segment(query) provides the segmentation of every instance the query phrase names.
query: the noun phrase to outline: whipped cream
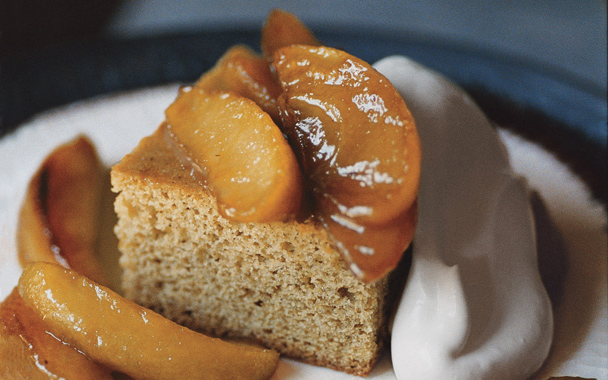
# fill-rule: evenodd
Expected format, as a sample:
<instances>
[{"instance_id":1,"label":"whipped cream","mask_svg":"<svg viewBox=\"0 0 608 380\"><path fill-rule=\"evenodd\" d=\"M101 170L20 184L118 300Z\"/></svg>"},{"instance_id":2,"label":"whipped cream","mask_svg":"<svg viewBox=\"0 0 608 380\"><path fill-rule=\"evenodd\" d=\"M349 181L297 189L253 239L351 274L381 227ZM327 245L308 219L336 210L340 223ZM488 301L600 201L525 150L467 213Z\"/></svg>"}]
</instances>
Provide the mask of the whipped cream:
<instances>
[{"instance_id":1,"label":"whipped cream","mask_svg":"<svg viewBox=\"0 0 608 380\"><path fill-rule=\"evenodd\" d=\"M553 333L553 322L551 306L538 271L533 221L525 183L511 171L507 155L495 131L481 111L463 91L448 80L404 57L389 57L373 65L390 80L404 98L416 121L423 147L422 177L419 197L420 207L419 224L414 240L413 263L406 287L393 322L391 348L394 371L398 379L466 379L521 380L536 372L548 355Z\"/></svg>"}]
</instances>

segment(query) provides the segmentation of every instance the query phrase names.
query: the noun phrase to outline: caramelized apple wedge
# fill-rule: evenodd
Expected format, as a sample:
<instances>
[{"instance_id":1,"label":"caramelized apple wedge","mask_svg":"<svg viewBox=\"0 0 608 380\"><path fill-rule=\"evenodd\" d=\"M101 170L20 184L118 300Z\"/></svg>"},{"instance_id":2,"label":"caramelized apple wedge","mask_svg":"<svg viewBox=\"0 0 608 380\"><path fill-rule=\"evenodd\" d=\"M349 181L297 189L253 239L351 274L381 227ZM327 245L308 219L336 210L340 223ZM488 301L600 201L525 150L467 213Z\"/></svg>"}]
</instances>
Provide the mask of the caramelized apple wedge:
<instances>
[{"instance_id":1,"label":"caramelized apple wedge","mask_svg":"<svg viewBox=\"0 0 608 380\"><path fill-rule=\"evenodd\" d=\"M51 376L40 370L34 357L30 354L30 350L26 342L21 339L19 335L6 333L1 320L0 323L0 357L3 361L0 364L0 379L17 379L40 380L48 380Z\"/></svg>"},{"instance_id":2,"label":"caramelized apple wedge","mask_svg":"<svg viewBox=\"0 0 608 380\"><path fill-rule=\"evenodd\" d=\"M19 281L18 290L25 303L37 316L43 316L50 332L55 336L81 351L95 361L138 379L269 379L275 371L279 357L278 352L251 345L230 343L194 332L130 301L77 273L56 264L39 262L26 266Z\"/></svg>"},{"instance_id":3,"label":"caramelized apple wedge","mask_svg":"<svg viewBox=\"0 0 608 380\"><path fill-rule=\"evenodd\" d=\"M342 51L330 48L295 45L277 50L274 56L273 64L284 92L278 100L282 110L284 131L287 135L312 189L317 214L332 235L356 275L365 281L372 281L381 277L395 267L411 240L416 222L416 204L420 173L421 148L413 118L401 97L387 79L365 62Z\"/></svg>"},{"instance_id":4,"label":"caramelized apple wedge","mask_svg":"<svg viewBox=\"0 0 608 380\"><path fill-rule=\"evenodd\" d=\"M306 27L297 17L290 13L279 9L276 9L271 11L261 31L261 48L262 52L267 59L272 59L274 52L280 48L296 44L315 46L320 46L321 44L316 38L311 30Z\"/></svg>"},{"instance_id":5,"label":"caramelized apple wedge","mask_svg":"<svg viewBox=\"0 0 608 380\"><path fill-rule=\"evenodd\" d=\"M78 351L58 339L49 333L43 318L35 314L32 309L26 306L16 288L0 305L0 357L3 361L0 365L0 379L44 379L55 378L93 380L112 380L111 371L95 363Z\"/></svg>"},{"instance_id":6,"label":"caramelized apple wedge","mask_svg":"<svg viewBox=\"0 0 608 380\"><path fill-rule=\"evenodd\" d=\"M215 195L223 215L236 221L247 222L259 222L282 221L290 219L299 214L302 197L302 178L295 156L280 130L268 115L251 100L231 93L211 93L196 87L183 88L174 103L170 105L166 111L167 129L178 145L186 154L202 175L203 180Z\"/></svg>"},{"instance_id":7,"label":"caramelized apple wedge","mask_svg":"<svg viewBox=\"0 0 608 380\"><path fill-rule=\"evenodd\" d=\"M86 137L79 137L69 143L59 147L49 155L30 181L20 212L17 231L17 246L19 258L22 265L36 261L58 262L83 274L98 282L106 283L105 275L95 255L101 196L101 183L103 176L103 170L94 147Z\"/></svg>"},{"instance_id":8,"label":"caramelized apple wedge","mask_svg":"<svg viewBox=\"0 0 608 380\"><path fill-rule=\"evenodd\" d=\"M238 45L229 49L218 61L215 66L200 77L194 85L208 91L229 91L251 99L273 118L275 122L280 122L278 107L275 101L282 91L276 79L271 72L268 62L245 45Z\"/></svg>"}]
</instances>

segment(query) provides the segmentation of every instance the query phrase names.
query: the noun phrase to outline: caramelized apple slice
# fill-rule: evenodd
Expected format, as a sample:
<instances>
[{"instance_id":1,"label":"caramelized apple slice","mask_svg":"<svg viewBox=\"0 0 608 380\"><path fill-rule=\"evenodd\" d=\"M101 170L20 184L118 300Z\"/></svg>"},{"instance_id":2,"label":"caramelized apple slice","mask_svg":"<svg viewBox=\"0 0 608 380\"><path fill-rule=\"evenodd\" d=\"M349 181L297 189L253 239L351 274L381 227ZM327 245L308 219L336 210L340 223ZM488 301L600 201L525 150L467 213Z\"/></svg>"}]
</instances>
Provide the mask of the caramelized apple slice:
<instances>
[{"instance_id":1,"label":"caramelized apple slice","mask_svg":"<svg viewBox=\"0 0 608 380\"><path fill-rule=\"evenodd\" d=\"M78 137L73 141L58 148L49 155L31 180L20 212L17 233L17 245L19 257L22 265L35 261L58 262L79 272L99 282L106 283L104 272L95 256L95 252L103 170L93 146L86 137Z\"/></svg>"},{"instance_id":2,"label":"caramelized apple slice","mask_svg":"<svg viewBox=\"0 0 608 380\"><path fill-rule=\"evenodd\" d=\"M78 351L58 339L49 333L42 317L35 314L23 301L16 288L0 305L0 357L2 361L0 368L0 379L44 379L55 378L93 380L112 380L111 371L95 363Z\"/></svg>"},{"instance_id":3,"label":"caramelized apple slice","mask_svg":"<svg viewBox=\"0 0 608 380\"><path fill-rule=\"evenodd\" d=\"M317 214L334 237L354 272L365 281L372 281L384 275L395 266L411 241L416 220L415 206L420 176L420 144L413 118L401 97L387 79L366 63L342 51L325 47L294 45L276 51L273 62L284 93L278 100L284 116L284 131L288 136L312 189L316 204Z\"/></svg>"},{"instance_id":4,"label":"caramelized apple slice","mask_svg":"<svg viewBox=\"0 0 608 380\"><path fill-rule=\"evenodd\" d=\"M278 123L280 119L276 100L282 91L276 79L271 72L268 62L249 48L243 45L238 45L229 49L219 60L213 68L201 76L195 85L207 91L229 91L248 98L254 101Z\"/></svg>"},{"instance_id":5,"label":"caramelized apple slice","mask_svg":"<svg viewBox=\"0 0 608 380\"><path fill-rule=\"evenodd\" d=\"M166 111L168 130L192 161L195 167L199 167L207 186L214 192L223 215L236 221L249 222L263 222L287 220L298 214L302 197L302 183L300 170L292 150L279 129L267 113L263 112L253 101L230 93L210 93L196 87L188 87L181 90L176 100Z\"/></svg>"},{"instance_id":6,"label":"caramelized apple slice","mask_svg":"<svg viewBox=\"0 0 608 380\"><path fill-rule=\"evenodd\" d=\"M27 343L22 340L19 335L14 335L6 333L2 324L0 320L0 357L2 361L0 364L0 379L17 379L40 380L47 380L51 377L43 371L37 366L37 362L31 354Z\"/></svg>"},{"instance_id":7,"label":"caramelized apple slice","mask_svg":"<svg viewBox=\"0 0 608 380\"><path fill-rule=\"evenodd\" d=\"M279 357L276 351L250 345L230 343L194 332L132 302L72 271L55 264L39 262L30 265L25 268L18 285L19 292L27 306L32 308L35 314L45 318L45 322L53 335L80 350L95 361L138 379L268 379L275 371Z\"/></svg>"},{"instance_id":8,"label":"caramelized apple slice","mask_svg":"<svg viewBox=\"0 0 608 380\"><path fill-rule=\"evenodd\" d=\"M265 57L272 59L274 52L280 48L296 44L315 46L320 46L321 44L310 30L296 17L290 13L282 10L274 9L269 15L261 31L261 50Z\"/></svg>"}]
</instances>

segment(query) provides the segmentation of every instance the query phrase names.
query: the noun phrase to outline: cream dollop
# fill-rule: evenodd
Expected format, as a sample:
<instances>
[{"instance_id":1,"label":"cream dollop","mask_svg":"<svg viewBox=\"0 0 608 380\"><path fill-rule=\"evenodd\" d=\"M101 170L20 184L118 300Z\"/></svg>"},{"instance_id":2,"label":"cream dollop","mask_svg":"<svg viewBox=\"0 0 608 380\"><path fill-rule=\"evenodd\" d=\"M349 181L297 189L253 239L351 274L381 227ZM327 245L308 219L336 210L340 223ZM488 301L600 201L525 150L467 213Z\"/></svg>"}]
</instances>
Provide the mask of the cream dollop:
<instances>
[{"instance_id":1,"label":"cream dollop","mask_svg":"<svg viewBox=\"0 0 608 380\"><path fill-rule=\"evenodd\" d=\"M443 77L403 57L390 57L375 63L375 68L388 77L403 97L416 120L423 148L422 176L419 197L420 207L419 224L414 241L413 263L406 287L393 322L391 347L393 368L398 379L466 379L521 380L535 372L547 357L552 340L553 324L551 305L539 275L532 215L528 202L526 184L511 171L507 154L496 133L482 112L461 89Z\"/></svg>"}]
</instances>

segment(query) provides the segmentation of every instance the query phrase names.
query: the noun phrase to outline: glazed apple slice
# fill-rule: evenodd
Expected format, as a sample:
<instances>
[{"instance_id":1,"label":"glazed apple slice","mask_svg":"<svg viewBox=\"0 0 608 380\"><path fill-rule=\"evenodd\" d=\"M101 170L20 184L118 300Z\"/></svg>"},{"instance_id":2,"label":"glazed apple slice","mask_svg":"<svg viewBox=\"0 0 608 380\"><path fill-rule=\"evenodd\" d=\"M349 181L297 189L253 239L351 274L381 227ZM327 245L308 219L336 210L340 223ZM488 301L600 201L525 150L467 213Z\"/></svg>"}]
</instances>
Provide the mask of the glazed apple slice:
<instances>
[{"instance_id":1,"label":"glazed apple slice","mask_svg":"<svg viewBox=\"0 0 608 380\"><path fill-rule=\"evenodd\" d=\"M50 333L81 351L94 361L138 379L269 379L275 371L279 358L278 352L251 345L231 343L194 332L130 301L77 273L56 264L40 262L28 265L19 280L18 288L26 306L30 307L37 316L44 317Z\"/></svg>"},{"instance_id":2,"label":"glazed apple slice","mask_svg":"<svg viewBox=\"0 0 608 380\"><path fill-rule=\"evenodd\" d=\"M48 332L44 319L28 307L15 289L0 305L0 357L2 361L0 368L0 379L44 379L55 378L93 380L112 380L111 371L95 363L78 351L56 338Z\"/></svg>"},{"instance_id":3,"label":"glazed apple slice","mask_svg":"<svg viewBox=\"0 0 608 380\"><path fill-rule=\"evenodd\" d=\"M101 183L103 176L103 169L92 143L86 137L79 137L74 140L57 148L46 159L30 181L20 212L17 231L17 246L19 258L22 265L35 261L58 262L102 283L106 283L105 275L95 255L101 196Z\"/></svg>"},{"instance_id":4,"label":"glazed apple slice","mask_svg":"<svg viewBox=\"0 0 608 380\"><path fill-rule=\"evenodd\" d=\"M239 222L264 222L288 220L296 216L300 211L302 196L302 182L300 170L292 150L279 129L267 113L249 99L230 93L210 93L197 87L186 87L181 90L176 100L166 111L167 130L190 159L194 167L198 168L205 183L215 195L218 200L220 212L225 216Z\"/></svg>"},{"instance_id":5,"label":"glazed apple slice","mask_svg":"<svg viewBox=\"0 0 608 380\"><path fill-rule=\"evenodd\" d=\"M270 67L266 59L260 56L244 45L238 45L231 48L221 57L213 68L201 76L194 85L208 91L229 91L248 98L254 101L277 122L280 120L276 100L282 91L276 79L270 71Z\"/></svg>"},{"instance_id":6,"label":"glazed apple slice","mask_svg":"<svg viewBox=\"0 0 608 380\"><path fill-rule=\"evenodd\" d=\"M420 171L421 148L413 118L401 97L387 79L362 60L337 49L299 45L279 49L274 55L273 64L284 92L278 100L284 117L283 127L309 181L315 200L316 213L336 240L338 246L345 256L355 274L366 281L372 281L382 276L395 267L411 240L416 222L416 205Z\"/></svg>"},{"instance_id":7,"label":"glazed apple slice","mask_svg":"<svg viewBox=\"0 0 608 380\"><path fill-rule=\"evenodd\" d=\"M296 44L315 46L320 46L321 44L316 38L310 29L307 28L297 17L290 13L282 10L275 9L271 11L261 31L261 48L262 52L267 59L272 59L274 52L280 48Z\"/></svg>"}]
</instances>

